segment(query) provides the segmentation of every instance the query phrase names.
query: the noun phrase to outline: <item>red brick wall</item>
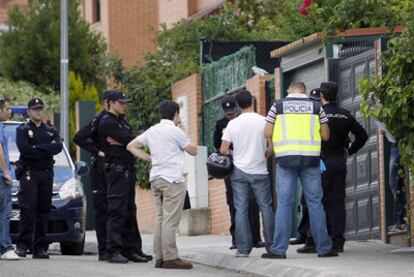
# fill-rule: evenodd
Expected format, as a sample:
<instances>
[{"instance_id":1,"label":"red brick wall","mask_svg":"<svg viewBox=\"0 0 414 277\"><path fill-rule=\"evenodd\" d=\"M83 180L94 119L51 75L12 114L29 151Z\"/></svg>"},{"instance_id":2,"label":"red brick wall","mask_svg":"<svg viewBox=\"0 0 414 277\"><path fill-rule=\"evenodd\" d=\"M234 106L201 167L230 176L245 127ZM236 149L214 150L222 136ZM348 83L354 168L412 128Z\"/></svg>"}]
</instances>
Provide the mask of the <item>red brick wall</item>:
<instances>
[{"instance_id":1,"label":"red brick wall","mask_svg":"<svg viewBox=\"0 0 414 277\"><path fill-rule=\"evenodd\" d=\"M201 78L200 74L194 74L172 85L172 96L173 100L177 100L178 97L183 96L187 96L188 106L188 126L184 126L187 128L189 137L193 143L198 144L200 143L200 133L201 119L200 115L202 106Z\"/></svg>"},{"instance_id":2,"label":"red brick wall","mask_svg":"<svg viewBox=\"0 0 414 277\"><path fill-rule=\"evenodd\" d=\"M136 189L136 197L137 215L139 228L141 233L153 233L154 230L155 216L156 211L155 206L155 201L151 190L145 190L138 187Z\"/></svg>"},{"instance_id":3,"label":"red brick wall","mask_svg":"<svg viewBox=\"0 0 414 277\"><path fill-rule=\"evenodd\" d=\"M0 24L6 24L6 23L8 19L7 13L7 9L12 6L18 4L16 5L26 6L28 2L28 0L1 0L0 3Z\"/></svg>"},{"instance_id":4,"label":"red brick wall","mask_svg":"<svg viewBox=\"0 0 414 277\"><path fill-rule=\"evenodd\" d=\"M111 52L118 53L127 67L131 67L136 63L138 59L142 61L144 57L144 51L155 51L155 45L153 41L156 31L158 31L158 1L150 0L121 0L108 0L109 37L109 47Z\"/></svg>"},{"instance_id":5,"label":"red brick wall","mask_svg":"<svg viewBox=\"0 0 414 277\"><path fill-rule=\"evenodd\" d=\"M230 215L229 210L226 199L226 191L224 181L216 179L210 179L209 182L209 207L211 210L211 234L229 234L230 222Z\"/></svg>"}]
</instances>

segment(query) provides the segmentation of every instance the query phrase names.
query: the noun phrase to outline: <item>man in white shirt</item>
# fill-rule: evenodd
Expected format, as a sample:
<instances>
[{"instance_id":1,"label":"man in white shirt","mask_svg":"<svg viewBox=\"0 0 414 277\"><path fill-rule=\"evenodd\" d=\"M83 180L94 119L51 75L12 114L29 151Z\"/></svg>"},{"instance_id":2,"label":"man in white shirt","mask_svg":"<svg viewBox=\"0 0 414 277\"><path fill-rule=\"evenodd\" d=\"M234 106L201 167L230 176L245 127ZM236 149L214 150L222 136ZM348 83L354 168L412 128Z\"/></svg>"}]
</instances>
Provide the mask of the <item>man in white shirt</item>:
<instances>
[{"instance_id":1,"label":"man in white shirt","mask_svg":"<svg viewBox=\"0 0 414 277\"><path fill-rule=\"evenodd\" d=\"M248 257L252 249L252 238L248 216L249 204L249 188L253 190L258 204L262 213L264 229L265 243L266 250L269 250L272 243L272 237L274 222L274 217L272 205L272 193L267 168L267 163L266 158L272 155L272 145L264 139L265 118L253 111L253 101L251 93L245 89L236 94L236 100L242 111L240 116L230 121L223 134L220 152L224 155L230 155L230 144L233 144L233 160L235 168L231 177L234 199L234 203L236 210L236 235L237 257Z\"/></svg>"},{"instance_id":2,"label":"man in white shirt","mask_svg":"<svg viewBox=\"0 0 414 277\"><path fill-rule=\"evenodd\" d=\"M183 269L192 269L192 264L178 258L178 251L176 245L176 230L178 226L183 208L186 190L184 182L183 169L184 171L184 151L193 156L197 154L197 147L190 142L179 117L179 106L176 102L167 100L160 103L159 110L161 121L130 142L127 148L133 155L143 160L150 162L152 166L150 174L151 187L154 193L157 210L155 227L154 242L154 250L156 258L156 262L155 267L160 268ZM143 147L148 147L151 154L145 152Z\"/></svg>"}]
</instances>

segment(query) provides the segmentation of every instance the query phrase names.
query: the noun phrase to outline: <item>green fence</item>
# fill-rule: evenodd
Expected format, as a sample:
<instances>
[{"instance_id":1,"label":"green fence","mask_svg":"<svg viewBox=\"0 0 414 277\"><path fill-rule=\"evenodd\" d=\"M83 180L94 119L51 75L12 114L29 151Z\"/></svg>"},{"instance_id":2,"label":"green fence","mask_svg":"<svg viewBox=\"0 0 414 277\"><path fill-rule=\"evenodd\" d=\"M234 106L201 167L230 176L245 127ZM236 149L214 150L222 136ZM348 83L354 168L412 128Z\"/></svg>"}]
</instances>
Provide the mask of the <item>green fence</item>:
<instances>
[{"instance_id":1,"label":"green fence","mask_svg":"<svg viewBox=\"0 0 414 277\"><path fill-rule=\"evenodd\" d=\"M220 104L220 100L223 95L234 93L239 89L245 86L245 82L254 75L251 68L256 64L256 54L254 46L247 46L242 48L237 52L212 63L202 65L201 70L202 77L203 103L203 117L201 132L201 142L208 147L208 152L210 153L214 152L213 134L216 120L222 117L223 113Z\"/></svg>"}]
</instances>

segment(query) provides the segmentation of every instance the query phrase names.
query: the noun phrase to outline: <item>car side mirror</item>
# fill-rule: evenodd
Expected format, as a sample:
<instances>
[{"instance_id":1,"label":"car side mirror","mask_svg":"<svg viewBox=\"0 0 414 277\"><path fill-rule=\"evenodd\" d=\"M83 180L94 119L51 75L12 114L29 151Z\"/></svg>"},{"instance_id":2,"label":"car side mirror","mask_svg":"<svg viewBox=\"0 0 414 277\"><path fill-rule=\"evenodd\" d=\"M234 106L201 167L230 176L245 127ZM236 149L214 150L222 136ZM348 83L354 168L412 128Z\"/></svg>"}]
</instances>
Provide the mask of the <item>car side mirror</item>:
<instances>
[{"instance_id":1,"label":"car side mirror","mask_svg":"<svg viewBox=\"0 0 414 277\"><path fill-rule=\"evenodd\" d=\"M77 161L75 164L75 172L77 176L84 176L88 174L89 168L87 164L83 161Z\"/></svg>"}]
</instances>

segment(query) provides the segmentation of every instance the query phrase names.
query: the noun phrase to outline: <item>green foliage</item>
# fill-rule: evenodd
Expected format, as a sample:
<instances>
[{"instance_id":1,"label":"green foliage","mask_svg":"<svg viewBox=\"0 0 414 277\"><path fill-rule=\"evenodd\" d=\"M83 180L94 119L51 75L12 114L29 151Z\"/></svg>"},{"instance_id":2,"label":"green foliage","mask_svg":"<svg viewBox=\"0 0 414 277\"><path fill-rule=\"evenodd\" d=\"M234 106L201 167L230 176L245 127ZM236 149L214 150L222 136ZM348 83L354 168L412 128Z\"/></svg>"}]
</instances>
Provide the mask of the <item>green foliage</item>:
<instances>
[{"instance_id":1,"label":"green foliage","mask_svg":"<svg viewBox=\"0 0 414 277\"><path fill-rule=\"evenodd\" d=\"M22 80L27 81L37 86L59 88L60 78L60 1L52 0L29 0L27 7L15 6L8 9L8 22L9 30L3 33L0 38L0 74L9 79L17 81ZM68 1L69 47L69 66L70 70L80 74L85 82L97 85L102 83L104 79L103 72L105 60L106 45L99 34L90 30L89 24L80 17L79 0Z\"/></svg>"},{"instance_id":2,"label":"green foliage","mask_svg":"<svg viewBox=\"0 0 414 277\"><path fill-rule=\"evenodd\" d=\"M45 111L48 116L52 116L53 112L58 112L60 105L60 101L59 97L57 93L51 89L44 89L40 90L31 84L23 81L16 82L12 82L4 78L0 78L0 96L11 99L12 105L15 106L26 106L29 100L36 97L40 98L44 101L45 105Z\"/></svg>"},{"instance_id":3,"label":"green foliage","mask_svg":"<svg viewBox=\"0 0 414 277\"><path fill-rule=\"evenodd\" d=\"M92 85L85 85L82 80L80 76L71 71L69 75L69 115L70 123L69 121L70 137L70 151L73 157L75 153L75 145L73 141L73 138L76 132L76 125L75 127L76 119L76 102L84 100L85 101L89 100L96 102L96 112L102 111L103 107L98 95L96 88Z\"/></svg>"},{"instance_id":4,"label":"green foliage","mask_svg":"<svg viewBox=\"0 0 414 277\"><path fill-rule=\"evenodd\" d=\"M388 49L384 54L381 60L383 69L383 75L370 80L360 80L360 92L364 99L361 109L362 113L366 116L372 116L383 122L388 130L397 137L402 162L409 168L411 172L414 172L414 80L414 20L412 16L414 12L414 3L411 1L401 1L401 8L399 12L406 28L405 32L400 36L392 38L388 43Z\"/></svg>"}]
</instances>

